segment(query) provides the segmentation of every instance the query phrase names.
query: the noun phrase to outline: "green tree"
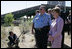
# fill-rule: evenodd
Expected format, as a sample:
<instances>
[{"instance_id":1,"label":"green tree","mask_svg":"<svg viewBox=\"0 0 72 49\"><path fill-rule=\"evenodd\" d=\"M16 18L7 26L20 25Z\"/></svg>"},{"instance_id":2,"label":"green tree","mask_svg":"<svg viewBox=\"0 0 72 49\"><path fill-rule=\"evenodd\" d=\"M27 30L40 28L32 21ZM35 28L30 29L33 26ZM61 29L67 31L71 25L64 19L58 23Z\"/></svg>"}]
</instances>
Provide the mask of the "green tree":
<instances>
[{"instance_id":1,"label":"green tree","mask_svg":"<svg viewBox=\"0 0 72 49\"><path fill-rule=\"evenodd\" d=\"M5 24L5 25L10 26L14 20L13 16L15 16L11 13L7 14L6 14L4 18Z\"/></svg>"}]
</instances>

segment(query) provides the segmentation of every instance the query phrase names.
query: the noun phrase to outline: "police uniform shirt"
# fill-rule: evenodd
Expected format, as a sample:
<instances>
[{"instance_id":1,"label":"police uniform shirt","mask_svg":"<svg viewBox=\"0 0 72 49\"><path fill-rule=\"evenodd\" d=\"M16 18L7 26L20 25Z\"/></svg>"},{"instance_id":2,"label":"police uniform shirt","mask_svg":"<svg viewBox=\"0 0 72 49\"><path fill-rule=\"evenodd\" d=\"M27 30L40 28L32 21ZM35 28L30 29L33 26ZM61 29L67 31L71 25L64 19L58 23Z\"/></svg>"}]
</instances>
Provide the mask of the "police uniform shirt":
<instances>
[{"instance_id":1,"label":"police uniform shirt","mask_svg":"<svg viewBox=\"0 0 72 49\"><path fill-rule=\"evenodd\" d=\"M51 19L50 15L49 15L46 13L45 12L42 16L40 13L36 15L33 20L34 26L34 28L44 28L42 27L47 26L51 24Z\"/></svg>"}]
</instances>

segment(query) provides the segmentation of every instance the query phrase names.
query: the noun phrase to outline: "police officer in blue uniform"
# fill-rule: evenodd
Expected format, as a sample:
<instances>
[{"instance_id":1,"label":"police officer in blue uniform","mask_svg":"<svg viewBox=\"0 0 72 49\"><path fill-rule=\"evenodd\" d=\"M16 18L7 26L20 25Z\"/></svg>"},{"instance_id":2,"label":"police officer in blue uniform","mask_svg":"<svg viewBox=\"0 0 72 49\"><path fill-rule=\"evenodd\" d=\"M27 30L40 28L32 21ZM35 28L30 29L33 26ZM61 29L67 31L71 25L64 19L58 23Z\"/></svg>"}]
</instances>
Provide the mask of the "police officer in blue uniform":
<instances>
[{"instance_id":1,"label":"police officer in blue uniform","mask_svg":"<svg viewBox=\"0 0 72 49\"><path fill-rule=\"evenodd\" d=\"M33 18L32 30L32 34L34 34L33 29L35 30L35 36L36 44L37 48L47 48L47 43L49 28L50 30L51 19L50 15L48 15L45 11L45 6L40 6L39 11L40 13L35 15L34 20Z\"/></svg>"}]
</instances>

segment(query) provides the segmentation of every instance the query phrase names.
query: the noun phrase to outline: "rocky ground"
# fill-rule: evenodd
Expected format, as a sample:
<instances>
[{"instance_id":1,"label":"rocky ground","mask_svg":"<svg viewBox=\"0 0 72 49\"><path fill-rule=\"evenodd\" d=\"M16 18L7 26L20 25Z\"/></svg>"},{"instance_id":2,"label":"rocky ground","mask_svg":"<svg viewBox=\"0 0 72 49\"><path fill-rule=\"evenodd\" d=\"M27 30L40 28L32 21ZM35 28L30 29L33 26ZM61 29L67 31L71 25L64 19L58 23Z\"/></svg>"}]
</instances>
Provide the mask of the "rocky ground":
<instances>
[{"instance_id":1,"label":"rocky ground","mask_svg":"<svg viewBox=\"0 0 72 49\"><path fill-rule=\"evenodd\" d=\"M29 29L27 33L26 34L22 34L19 39L20 39L19 46L19 48L34 48L35 43L35 39L33 34L31 34L31 27L27 28ZM2 31L5 30L5 31L4 35L1 31L1 43L1 48L7 48L8 46L7 45L8 41L9 41L7 37L8 37L8 32L11 27L4 27L6 28L1 28L1 30ZM71 35L68 35L66 32L65 34L65 38L64 42L67 46L71 47ZM18 37L21 33L20 28L18 26L14 26L12 29L12 30ZM48 48L50 48L49 45ZM2 29L3 29L4 30L2 30Z\"/></svg>"}]
</instances>

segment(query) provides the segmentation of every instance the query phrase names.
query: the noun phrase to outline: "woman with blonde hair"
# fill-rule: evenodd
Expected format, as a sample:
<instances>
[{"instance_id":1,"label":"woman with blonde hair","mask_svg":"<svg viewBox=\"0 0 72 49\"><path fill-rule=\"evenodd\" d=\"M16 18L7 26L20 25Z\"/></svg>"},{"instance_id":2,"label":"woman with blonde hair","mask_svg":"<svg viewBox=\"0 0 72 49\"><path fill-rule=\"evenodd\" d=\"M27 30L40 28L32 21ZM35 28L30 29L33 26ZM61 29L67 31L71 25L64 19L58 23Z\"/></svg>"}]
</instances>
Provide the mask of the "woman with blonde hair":
<instances>
[{"instance_id":1,"label":"woman with blonde hair","mask_svg":"<svg viewBox=\"0 0 72 49\"><path fill-rule=\"evenodd\" d=\"M53 8L52 15L53 15L55 19L54 20L51 24L50 28L48 41L51 41L51 45L52 43L51 48L61 48L62 37L62 33L61 35L64 23L62 18L58 15L60 15L60 9L58 7L54 7L56 8Z\"/></svg>"}]
</instances>

